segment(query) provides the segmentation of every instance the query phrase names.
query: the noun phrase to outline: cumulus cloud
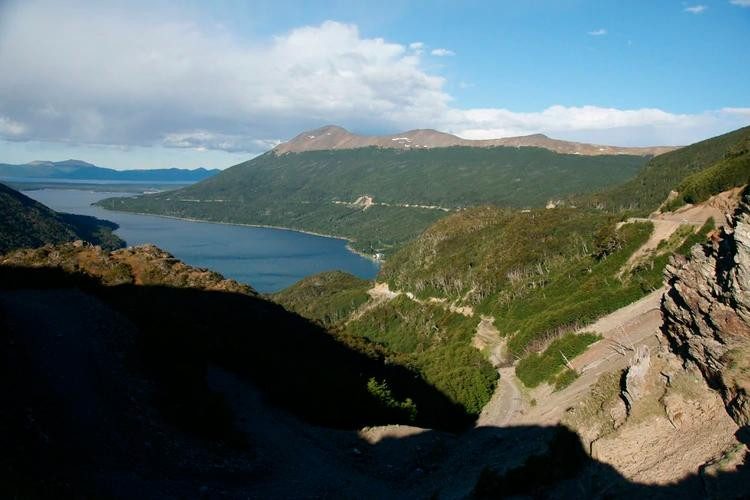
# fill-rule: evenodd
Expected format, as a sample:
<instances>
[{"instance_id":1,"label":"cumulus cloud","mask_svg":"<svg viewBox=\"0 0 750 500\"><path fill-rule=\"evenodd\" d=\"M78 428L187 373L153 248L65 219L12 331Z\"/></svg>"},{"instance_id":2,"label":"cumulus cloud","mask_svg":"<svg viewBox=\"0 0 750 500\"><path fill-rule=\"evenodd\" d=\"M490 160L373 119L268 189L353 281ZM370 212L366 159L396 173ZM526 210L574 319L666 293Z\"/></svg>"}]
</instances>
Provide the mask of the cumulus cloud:
<instances>
[{"instance_id":1,"label":"cumulus cloud","mask_svg":"<svg viewBox=\"0 0 750 500\"><path fill-rule=\"evenodd\" d=\"M603 28L599 28L601 29L598 29L588 32L588 35L593 36L602 36L607 34L609 32L605 29Z\"/></svg>"},{"instance_id":2,"label":"cumulus cloud","mask_svg":"<svg viewBox=\"0 0 750 500\"><path fill-rule=\"evenodd\" d=\"M179 22L153 22L134 16L116 16L106 10L84 9L73 5L22 3L11 12L13 19L0 30L0 66L5 70L0 81L0 114L25 128L12 139L61 140L94 143L152 144L161 141L175 145L174 135L204 130L216 135L261 138L287 137L291 130L331 122L384 123L428 106L445 106L451 97L443 90L444 79L422 71L419 58L403 46L377 38L361 38L356 26L329 21L318 26L304 27L277 36L262 44L249 44L221 30L208 31L194 24ZM215 142L234 149L237 140Z\"/></svg>"},{"instance_id":3,"label":"cumulus cloud","mask_svg":"<svg viewBox=\"0 0 750 500\"><path fill-rule=\"evenodd\" d=\"M448 49L442 48L437 48L430 51L431 55L441 57L450 56L454 56L455 52Z\"/></svg>"},{"instance_id":4,"label":"cumulus cloud","mask_svg":"<svg viewBox=\"0 0 750 500\"><path fill-rule=\"evenodd\" d=\"M695 5L693 6L689 6L683 9L686 13L687 12L694 14L700 14L707 10L709 8L705 5Z\"/></svg>"},{"instance_id":5,"label":"cumulus cloud","mask_svg":"<svg viewBox=\"0 0 750 500\"><path fill-rule=\"evenodd\" d=\"M18 2L0 16L0 139L128 146L160 146L169 148L259 153L304 130L335 122L356 131L396 132L412 128L435 128L473 139L539 133L576 140L632 145L685 143L744 125L750 120L741 107L696 114L674 114L658 109L623 110L590 106L575 107L551 106L541 111L521 112L498 108L461 109L454 106L444 79L427 70L421 58L424 43L397 44L380 38L364 38L354 25L330 21L285 32L261 43L239 38L221 28L142 15L138 8L114 13L106 7L83 7L74 3Z\"/></svg>"},{"instance_id":6,"label":"cumulus cloud","mask_svg":"<svg viewBox=\"0 0 750 500\"><path fill-rule=\"evenodd\" d=\"M750 0L730 0L730 2L731 4L743 7L750 7Z\"/></svg>"}]
</instances>

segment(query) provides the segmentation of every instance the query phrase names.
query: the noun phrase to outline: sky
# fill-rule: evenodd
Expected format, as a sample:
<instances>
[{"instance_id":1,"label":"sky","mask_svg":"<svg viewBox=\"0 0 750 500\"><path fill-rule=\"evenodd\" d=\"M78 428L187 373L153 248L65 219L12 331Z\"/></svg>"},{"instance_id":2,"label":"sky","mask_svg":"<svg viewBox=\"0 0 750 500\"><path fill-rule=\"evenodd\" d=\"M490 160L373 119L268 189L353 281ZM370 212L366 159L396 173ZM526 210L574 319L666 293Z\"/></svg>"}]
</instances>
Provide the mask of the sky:
<instances>
[{"instance_id":1,"label":"sky","mask_svg":"<svg viewBox=\"0 0 750 500\"><path fill-rule=\"evenodd\" d=\"M661 0L390 1L161 1L74 1L0 0L0 163L76 158L112 168L210 167L222 169L260 154L303 131L334 123L360 134L395 133L416 128L432 128L473 139L544 133L554 138L623 146L684 145L750 124L750 0L679 1Z\"/></svg>"}]
</instances>

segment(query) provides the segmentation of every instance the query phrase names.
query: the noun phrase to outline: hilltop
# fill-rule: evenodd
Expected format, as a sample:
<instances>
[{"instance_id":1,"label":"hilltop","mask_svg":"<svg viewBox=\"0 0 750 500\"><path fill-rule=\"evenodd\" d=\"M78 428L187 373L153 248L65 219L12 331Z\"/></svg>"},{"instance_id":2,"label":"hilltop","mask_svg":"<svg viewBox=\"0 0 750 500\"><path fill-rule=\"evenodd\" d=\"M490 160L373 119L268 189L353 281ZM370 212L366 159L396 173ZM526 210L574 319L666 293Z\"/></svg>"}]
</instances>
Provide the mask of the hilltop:
<instances>
[{"instance_id":1,"label":"hilltop","mask_svg":"<svg viewBox=\"0 0 750 500\"><path fill-rule=\"evenodd\" d=\"M469 140L450 134L431 129L420 129L382 136L367 136L354 134L339 126L331 125L300 133L292 139L275 147L272 151L278 155L311 151L351 149L370 147L401 149L427 149L457 146L486 148L500 146L513 147L537 147L564 154L591 155L612 155L617 154L653 156L671 151L677 148L668 146L646 147L624 147L589 144L552 139L542 134L482 140Z\"/></svg>"}]
</instances>

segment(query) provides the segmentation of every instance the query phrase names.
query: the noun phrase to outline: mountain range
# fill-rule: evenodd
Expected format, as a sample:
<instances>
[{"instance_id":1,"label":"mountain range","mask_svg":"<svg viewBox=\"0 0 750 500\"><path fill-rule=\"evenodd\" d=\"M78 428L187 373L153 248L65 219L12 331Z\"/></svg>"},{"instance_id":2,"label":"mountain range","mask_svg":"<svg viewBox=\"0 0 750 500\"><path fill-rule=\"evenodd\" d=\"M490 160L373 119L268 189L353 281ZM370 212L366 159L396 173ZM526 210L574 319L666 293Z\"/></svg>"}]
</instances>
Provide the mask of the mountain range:
<instances>
[{"instance_id":1,"label":"mountain range","mask_svg":"<svg viewBox=\"0 0 750 500\"><path fill-rule=\"evenodd\" d=\"M476 140L464 139L454 135L431 129L417 129L390 135L378 136L368 136L354 134L339 126L329 125L317 129L301 133L292 139L277 146L273 150L276 154L297 153L310 151L352 149L370 147L401 149L426 149L459 146L484 148L501 146L512 147L538 147L564 154L591 155L612 155L616 154L637 155L659 155L678 148L669 146L643 147L624 147L590 144L553 139L541 134L493 139Z\"/></svg>"},{"instance_id":2,"label":"mountain range","mask_svg":"<svg viewBox=\"0 0 750 500\"><path fill-rule=\"evenodd\" d=\"M221 170L200 168L194 169L180 169L176 168L133 170L116 170L97 166L83 161L70 159L63 161L36 161L20 165L10 164L0 164L0 178L30 178L64 180L130 181L160 182L195 182L208 178Z\"/></svg>"}]
</instances>

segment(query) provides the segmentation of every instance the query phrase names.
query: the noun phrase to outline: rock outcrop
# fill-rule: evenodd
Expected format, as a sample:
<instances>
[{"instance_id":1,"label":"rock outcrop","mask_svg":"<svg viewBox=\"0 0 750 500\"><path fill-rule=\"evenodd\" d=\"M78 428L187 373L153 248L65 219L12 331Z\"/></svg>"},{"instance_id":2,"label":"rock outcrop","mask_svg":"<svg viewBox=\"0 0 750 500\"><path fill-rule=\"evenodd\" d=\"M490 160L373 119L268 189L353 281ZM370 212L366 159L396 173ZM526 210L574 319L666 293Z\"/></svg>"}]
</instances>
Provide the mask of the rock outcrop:
<instances>
[{"instance_id":1,"label":"rock outcrop","mask_svg":"<svg viewBox=\"0 0 750 500\"><path fill-rule=\"evenodd\" d=\"M713 233L710 244L693 247L690 257L675 256L665 270L667 289L661 306L664 322L662 329L677 354L698 367L709 384L720 392L729 413L739 425L750 425L750 315L750 192L746 191L732 218L730 227Z\"/></svg>"},{"instance_id":2,"label":"rock outcrop","mask_svg":"<svg viewBox=\"0 0 750 500\"><path fill-rule=\"evenodd\" d=\"M223 291L253 295L257 294L251 287L225 278L218 273L205 269L189 266L170 254L151 244L130 247L110 252L98 246L94 246L81 241L57 245L48 245L35 249L21 249L0 257L0 265L7 266L43 268L58 268L70 273L82 274L99 280L102 284L110 286L129 284L164 286L178 288L193 288L211 291Z\"/></svg>"},{"instance_id":3,"label":"rock outcrop","mask_svg":"<svg viewBox=\"0 0 750 500\"><path fill-rule=\"evenodd\" d=\"M651 365L650 352L647 345L642 345L637 349L632 362L626 371L624 379L624 387L622 394L627 404L628 411L629 413L635 401L641 398L645 392L646 379Z\"/></svg>"}]
</instances>

